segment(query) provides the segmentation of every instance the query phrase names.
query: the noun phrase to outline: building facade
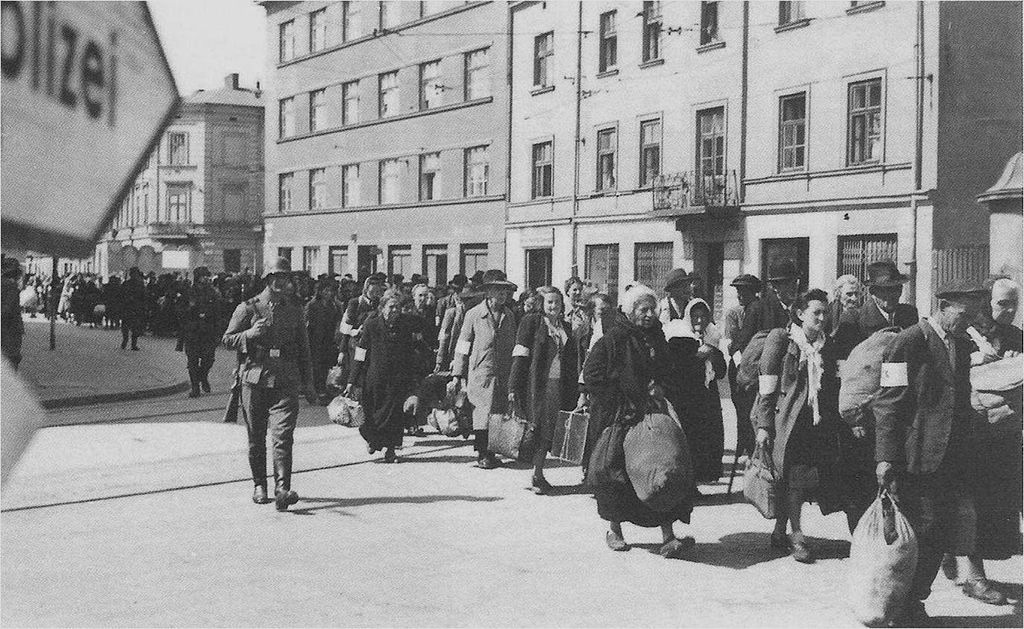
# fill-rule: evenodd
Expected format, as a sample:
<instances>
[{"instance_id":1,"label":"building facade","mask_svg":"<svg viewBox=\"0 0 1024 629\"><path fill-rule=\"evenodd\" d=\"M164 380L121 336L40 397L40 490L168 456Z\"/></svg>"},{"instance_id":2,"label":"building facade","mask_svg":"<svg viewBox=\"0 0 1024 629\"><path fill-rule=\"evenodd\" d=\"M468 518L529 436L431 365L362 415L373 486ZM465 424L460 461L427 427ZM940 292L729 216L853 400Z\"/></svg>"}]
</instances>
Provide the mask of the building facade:
<instances>
[{"instance_id":1,"label":"building facade","mask_svg":"<svg viewBox=\"0 0 1024 629\"><path fill-rule=\"evenodd\" d=\"M263 184L263 99L259 90L240 88L238 74L230 74L220 89L200 90L186 98L133 187L107 233L97 245L91 269L104 276L121 273L136 265L145 273L188 272L197 266L207 266L214 272L237 272L261 267Z\"/></svg>"},{"instance_id":2,"label":"building facade","mask_svg":"<svg viewBox=\"0 0 1024 629\"><path fill-rule=\"evenodd\" d=\"M828 288L844 272L862 276L869 262L890 257L915 277L905 298L928 310L935 283L953 275L983 275L987 270L987 211L975 201L1021 145L1021 3L880 2L596 2L520 2L510 5L511 112L510 187L507 233L509 273L530 287L580 274L613 292L637 280L657 286L665 271L678 265L700 274L717 310L736 302L728 283L741 272L764 276L773 258L795 258L807 285Z\"/></svg>"},{"instance_id":3,"label":"building facade","mask_svg":"<svg viewBox=\"0 0 1024 629\"><path fill-rule=\"evenodd\" d=\"M507 177L506 5L499 2L262 2L266 10L269 81L266 149L267 163L264 254L289 258L296 269L362 278L376 271L405 275L423 274L431 285L443 285L453 274L504 267L504 223Z\"/></svg>"}]
</instances>

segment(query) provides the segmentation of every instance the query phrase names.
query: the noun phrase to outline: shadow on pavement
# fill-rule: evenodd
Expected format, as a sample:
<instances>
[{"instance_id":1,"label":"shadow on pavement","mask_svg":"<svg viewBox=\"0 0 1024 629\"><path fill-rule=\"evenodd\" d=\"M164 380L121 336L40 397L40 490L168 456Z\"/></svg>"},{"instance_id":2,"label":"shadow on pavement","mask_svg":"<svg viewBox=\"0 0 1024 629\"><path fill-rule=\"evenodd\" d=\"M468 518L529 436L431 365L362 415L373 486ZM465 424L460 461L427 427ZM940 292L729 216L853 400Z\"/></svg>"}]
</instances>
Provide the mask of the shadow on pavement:
<instances>
[{"instance_id":1,"label":"shadow on pavement","mask_svg":"<svg viewBox=\"0 0 1024 629\"><path fill-rule=\"evenodd\" d=\"M724 536L716 543L697 543L692 551L682 560L706 565L741 570L763 563L785 557L789 553L769 548L770 533L743 532ZM849 542L838 540L806 537L818 560L838 559L849 555ZM655 552L662 544L637 544L633 547Z\"/></svg>"},{"instance_id":2,"label":"shadow on pavement","mask_svg":"<svg viewBox=\"0 0 1024 629\"><path fill-rule=\"evenodd\" d=\"M1022 618L1019 608L1015 613L997 616L931 616L929 620L931 627L951 627L964 628L987 627L1022 627Z\"/></svg>"},{"instance_id":3,"label":"shadow on pavement","mask_svg":"<svg viewBox=\"0 0 1024 629\"><path fill-rule=\"evenodd\" d=\"M477 460L475 456L469 455L453 455L431 456L419 456L414 454L405 456L399 455L399 463L458 463L458 464L475 462ZM377 461L383 463L382 458Z\"/></svg>"},{"instance_id":4,"label":"shadow on pavement","mask_svg":"<svg viewBox=\"0 0 1024 629\"><path fill-rule=\"evenodd\" d=\"M352 498L308 497L302 497L299 504L310 503L323 503L318 505L298 508L293 508L288 512L300 515L310 515L317 511L330 510L343 510L347 508L375 505L398 504L426 504L440 502L491 502L504 500L500 497L460 495L427 495L425 496L387 496Z\"/></svg>"},{"instance_id":5,"label":"shadow on pavement","mask_svg":"<svg viewBox=\"0 0 1024 629\"><path fill-rule=\"evenodd\" d=\"M465 445L472 445L473 443L472 439L452 438L442 438L439 437L431 439L429 438L413 442L412 445L418 447L450 446ZM415 437L407 437L409 440L418 439Z\"/></svg>"}]
</instances>

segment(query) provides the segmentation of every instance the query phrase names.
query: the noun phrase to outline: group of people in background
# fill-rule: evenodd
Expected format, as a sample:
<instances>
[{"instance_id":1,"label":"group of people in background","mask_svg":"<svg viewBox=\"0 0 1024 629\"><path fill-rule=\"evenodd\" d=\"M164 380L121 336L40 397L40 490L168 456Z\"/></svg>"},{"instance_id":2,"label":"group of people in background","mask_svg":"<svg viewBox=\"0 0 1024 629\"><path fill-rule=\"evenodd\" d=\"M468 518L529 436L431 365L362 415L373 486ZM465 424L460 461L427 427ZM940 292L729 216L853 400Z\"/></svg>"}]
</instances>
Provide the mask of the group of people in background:
<instances>
[{"instance_id":1,"label":"group of people in background","mask_svg":"<svg viewBox=\"0 0 1024 629\"><path fill-rule=\"evenodd\" d=\"M361 402L367 421L359 428L370 452L396 463L405 434L419 434L429 410L455 403L468 421L463 435L473 437L479 469L495 469L503 463L489 448L488 420L517 407L533 427L536 441L529 487L540 496L554 492L543 471L560 411L589 411L583 473L602 431L612 425L633 426L653 407L671 405L687 437L694 474L692 494L671 512L652 511L627 484L592 484L600 517L610 523L605 542L614 551L628 550L621 523L662 528L662 556L682 557L695 545L692 536L677 537L674 524L689 522L703 485L723 476L724 430L719 381L727 381L737 416L737 458L740 462L760 449L780 472L779 511L769 545L806 564L815 561L815 550L801 531L802 505L815 501L823 513L844 512L851 532L883 486L896 493L918 536L920 556L911 594L899 623L923 623L923 602L941 565L968 596L996 605L1007 600L985 577L983 561L1020 552L1021 434L1018 411L1014 429L989 425L970 408L970 366L1020 354L1024 334L1014 326L1020 288L1008 278L995 278L984 285L963 282L937 287L937 307L926 317L900 300L909 279L890 259L869 264L866 278L839 276L829 291L804 287L792 259L771 263L766 281L745 273L731 281L739 303L716 320L715 306L704 299L701 278L680 268L671 271L657 289L633 283L620 295L604 294L581 278L522 291L499 270L454 277L443 287L430 287L423 277L369 275L359 286L351 279L292 272L287 259L277 259L262 276L213 274L200 266L189 279L131 272L123 283L114 278L100 286L88 277L65 277L58 312L89 324L89 303L105 303L104 323L122 325L124 347L145 331L178 333L192 382L191 396L210 390L207 377L218 343L237 351L235 382L247 427L255 503L274 502L281 511L299 500L291 485L292 438L302 393L311 404L326 404L339 394ZM844 362L858 344L885 328L899 333L885 354L881 387L873 415L854 426L842 420L837 406ZM268 431L273 442L274 489L268 493L265 444ZM743 369L756 375L753 384L743 382ZM749 359L748 347L757 344L760 353Z\"/></svg>"}]
</instances>

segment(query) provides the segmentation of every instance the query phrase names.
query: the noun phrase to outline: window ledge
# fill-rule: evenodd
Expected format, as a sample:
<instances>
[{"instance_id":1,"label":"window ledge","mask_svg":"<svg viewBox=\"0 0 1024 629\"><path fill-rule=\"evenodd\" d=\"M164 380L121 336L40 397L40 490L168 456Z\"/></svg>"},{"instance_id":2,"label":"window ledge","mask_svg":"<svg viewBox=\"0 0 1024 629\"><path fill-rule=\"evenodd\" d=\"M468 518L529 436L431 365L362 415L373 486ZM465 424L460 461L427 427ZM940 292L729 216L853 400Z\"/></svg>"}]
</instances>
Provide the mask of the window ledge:
<instances>
[{"instance_id":1,"label":"window ledge","mask_svg":"<svg viewBox=\"0 0 1024 629\"><path fill-rule=\"evenodd\" d=\"M752 185L784 181L825 178L879 172L883 173L911 169L911 162L887 163L875 162L867 164L850 165L842 168L815 171L807 170L790 170L761 177L749 177L743 180L743 184Z\"/></svg>"},{"instance_id":2,"label":"window ledge","mask_svg":"<svg viewBox=\"0 0 1024 629\"><path fill-rule=\"evenodd\" d=\"M288 136L277 140L277 144L313 137L381 124L444 112L482 104L492 103L493 99L492 95L482 98L444 105L424 110L417 110L407 113L353 123L346 125L328 128L321 130Z\"/></svg>"},{"instance_id":3,"label":"window ledge","mask_svg":"<svg viewBox=\"0 0 1024 629\"><path fill-rule=\"evenodd\" d=\"M403 208L436 207L451 205L463 205L486 202L491 203L505 200L505 195L485 195L487 196L465 197L427 201L403 202L342 207L337 206L311 210L307 209L267 213L263 216L267 218L298 217L316 215L342 213L390 210Z\"/></svg>"},{"instance_id":4,"label":"window ledge","mask_svg":"<svg viewBox=\"0 0 1024 629\"><path fill-rule=\"evenodd\" d=\"M197 169L199 165L195 164L160 164L160 169Z\"/></svg>"},{"instance_id":5,"label":"window ledge","mask_svg":"<svg viewBox=\"0 0 1024 629\"><path fill-rule=\"evenodd\" d=\"M851 15L868 12L881 8L885 6L884 0L876 0L878 1L861 4L857 6L850 7L846 9L846 14Z\"/></svg>"},{"instance_id":6,"label":"window ledge","mask_svg":"<svg viewBox=\"0 0 1024 629\"><path fill-rule=\"evenodd\" d=\"M801 18L803 19L796 20L783 24L778 25L774 30L778 33L794 30L808 26L811 22L811 18Z\"/></svg>"},{"instance_id":7,"label":"window ledge","mask_svg":"<svg viewBox=\"0 0 1024 629\"><path fill-rule=\"evenodd\" d=\"M696 53L703 53L714 50L724 48L726 45L725 41L717 40L702 45L696 48Z\"/></svg>"},{"instance_id":8,"label":"window ledge","mask_svg":"<svg viewBox=\"0 0 1024 629\"><path fill-rule=\"evenodd\" d=\"M612 68L599 73L596 76L596 78L605 78L615 76L619 74L618 68Z\"/></svg>"},{"instance_id":9,"label":"window ledge","mask_svg":"<svg viewBox=\"0 0 1024 629\"><path fill-rule=\"evenodd\" d=\"M554 91L555 87L554 85L549 85L545 86L540 86L532 88L530 91L531 96L535 96L543 94Z\"/></svg>"},{"instance_id":10,"label":"window ledge","mask_svg":"<svg viewBox=\"0 0 1024 629\"><path fill-rule=\"evenodd\" d=\"M664 58L657 58L639 64L639 68L643 69L663 65L665 62Z\"/></svg>"}]
</instances>

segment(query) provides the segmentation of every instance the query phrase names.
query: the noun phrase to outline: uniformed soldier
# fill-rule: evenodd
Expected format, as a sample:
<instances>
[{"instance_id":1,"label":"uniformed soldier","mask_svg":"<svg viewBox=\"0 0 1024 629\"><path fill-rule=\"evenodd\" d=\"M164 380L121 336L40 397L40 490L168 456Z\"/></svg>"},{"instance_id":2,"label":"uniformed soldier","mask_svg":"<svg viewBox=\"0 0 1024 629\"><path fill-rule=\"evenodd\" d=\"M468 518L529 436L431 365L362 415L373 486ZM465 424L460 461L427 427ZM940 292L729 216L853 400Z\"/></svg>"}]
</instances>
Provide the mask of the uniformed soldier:
<instances>
[{"instance_id":1,"label":"uniformed soldier","mask_svg":"<svg viewBox=\"0 0 1024 629\"><path fill-rule=\"evenodd\" d=\"M923 602L928 596L945 550L953 546L958 518L974 513L974 504L969 487L974 434L971 403L970 362L971 345L965 332L986 301L987 293L981 284L960 281L943 286L937 291L938 309L931 317L900 332L884 354L880 381L881 387L873 407L876 427L876 475L878 484L897 491L902 505L915 531L919 548L918 561L906 605L899 623L908 626L929 626Z\"/></svg>"},{"instance_id":2,"label":"uniformed soldier","mask_svg":"<svg viewBox=\"0 0 1024 629\"><path fill-rule=\"evenodd\" d=\"M185 351L191 388L189 397L198 397L201 390L208 393L212 390L208 379L222 331L218 321L218 306L219 296L210 281L211 273L207 267L201 266L193 270L193 285L185 296L184 306L179 314L179 337L177 351Z\"/></svg>"},{"instance_id":3,"label":"uniformed soldier","mask_svg":"<svg viewBox=\"0 0 1024 629\"><path fill-rule=\"evenodd\" d=\"M300 387L311 405L316 403L316 395L312 386L310 354L303 310L295 297L289 261L280 257L265 271L266 287L260 294L236 307L222 340L226 346L239 352L239 378L242 384L241 405L248 432L249 460L255 487L252 500L259 505L269 502L266 486L266 436L269 424L272 440L276 508L281 512L299 500L298 494L290 487L293 437L298 415L298 396Z\"/></svg>"}]
</instances>

